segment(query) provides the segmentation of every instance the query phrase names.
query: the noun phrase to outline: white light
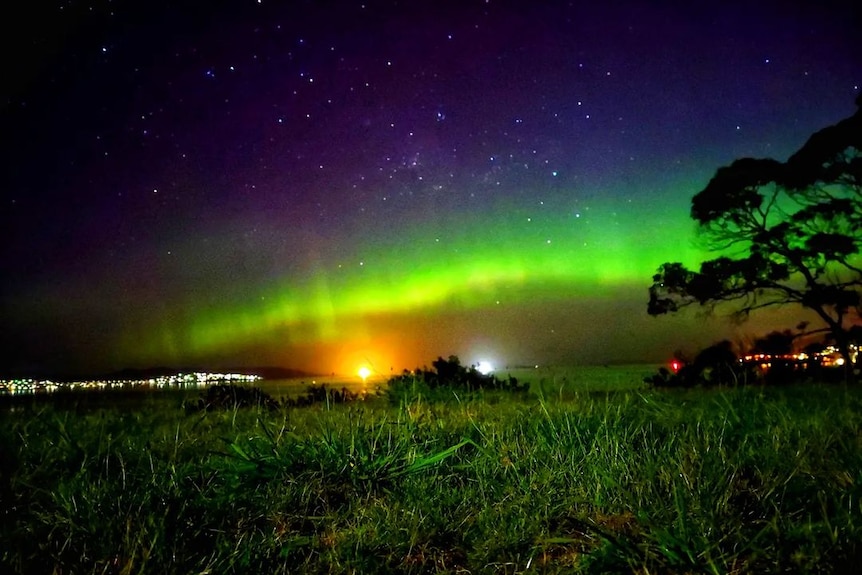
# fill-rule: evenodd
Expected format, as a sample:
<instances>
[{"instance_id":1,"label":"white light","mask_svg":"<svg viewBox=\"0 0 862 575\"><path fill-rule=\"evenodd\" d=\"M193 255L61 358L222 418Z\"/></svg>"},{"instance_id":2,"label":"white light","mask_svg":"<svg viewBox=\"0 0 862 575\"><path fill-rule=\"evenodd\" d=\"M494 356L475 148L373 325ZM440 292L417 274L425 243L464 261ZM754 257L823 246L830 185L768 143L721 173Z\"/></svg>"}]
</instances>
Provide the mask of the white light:
<instances>
[{"instance_id":1,"label":"white light","mask_svg":"<svg viewBox=\"0 0 862 575\"><path fill-rule=\"evenodd\" d=\"M487 375L494 371L494 367L490 362L482 360L478 362L476 366L476 370L482 374Z\"/></svg>"}]
</instances>

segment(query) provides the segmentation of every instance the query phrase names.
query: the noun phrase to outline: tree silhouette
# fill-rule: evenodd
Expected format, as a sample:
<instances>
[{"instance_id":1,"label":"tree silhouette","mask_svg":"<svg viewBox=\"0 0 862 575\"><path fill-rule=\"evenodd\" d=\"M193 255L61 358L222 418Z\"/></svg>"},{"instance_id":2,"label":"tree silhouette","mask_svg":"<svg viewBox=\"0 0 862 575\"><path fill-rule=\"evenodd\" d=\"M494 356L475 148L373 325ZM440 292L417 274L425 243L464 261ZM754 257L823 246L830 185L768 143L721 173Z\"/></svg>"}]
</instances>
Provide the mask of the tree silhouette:
<instances>
[{"instance_id":1,"label":"tree silhouette","mask_svg":"<svg viewBox=\"0 0 862 575\"><path fill-rule=\"evenodd\" d=\"M782 355L792 353L793 343L796 336L791 330L785 330L783 331L773 331L760 338L756 339L751 349L752 352L773 355Z\"/></svg>"},{"instance_id":2,"label":"tree silhouette","mask_svg":"<svg viewBox=\"0 0 862 575\"><path fill-rule=\"evenodd\" d=\"M808 333L828 333L838 346L852 377L849 349L851 330L860 320L860 292L862 288L862 270L859 253L862 242L862 93L858 95L856 114L812 135L785 163L770 159L743 158L719 169L704 189L693 197L691 213L709 250L718 256L701 263L699 271L690 270L680 263L662 263L650 289L648 312L652 315L671 313L694 303L712 310L717 304L730 303L741 320L757 309L795 304L811 310L823 321L823 327Z\"/></svg>"}]
</instances>

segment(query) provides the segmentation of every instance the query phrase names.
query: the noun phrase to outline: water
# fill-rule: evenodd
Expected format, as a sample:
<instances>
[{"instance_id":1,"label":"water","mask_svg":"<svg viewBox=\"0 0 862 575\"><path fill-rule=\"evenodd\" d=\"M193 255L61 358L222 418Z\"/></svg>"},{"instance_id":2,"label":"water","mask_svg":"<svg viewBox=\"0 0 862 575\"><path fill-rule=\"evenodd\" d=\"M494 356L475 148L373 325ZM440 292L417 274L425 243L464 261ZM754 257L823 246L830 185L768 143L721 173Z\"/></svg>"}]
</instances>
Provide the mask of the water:
<instances>
[{"instance_id":1,"label":"water","mask_svg":"<svg viewBox=\"0 0 862 575\"><path fill-rule=\"evenodd\" d=\"M385 389L387 380L381 377L370 377L364 380L357 376L327 376L323 377L314 377L262 380L255 382L254 386L262 390L276 399L289 398L296 398L306 393L308 389L314 386L325 386L329 389L339 391L345 388L352 393L363 394L373 394L379 389Z\"/></svg>"},{"instance_id":2,"label":"water","mask_svg":"<svg viewBox=\"0 0 862 575\"><path fill-rule=\"evenodd\" d=\"M294 378L288 379L244 379L236 373L232 379L217 378L212 376L224 374L190 374L185 376L175 376L130 382L77 382L72 385L19 380L15 383L0 380L0 403L4 396L50 395L55 392L72 390L98 394L109 394L119 392L144 392L152 394L180 390L192 393L212 385L228 383L255 386L277 399L302 397L312 386L324 386L337 391L344 389L357 394L373 394L386 388L388 377L381 375L373 375L365 379L355 375ZM655 364L594 366L544 366L531 368L523 367L498 370L493 374L502 379L514 377L523 383L530 383L530 391L550 397L555 394L585 391L611 391L642 388L644 377L655 374L659 366Z\"/></svg>"}]
</instances>

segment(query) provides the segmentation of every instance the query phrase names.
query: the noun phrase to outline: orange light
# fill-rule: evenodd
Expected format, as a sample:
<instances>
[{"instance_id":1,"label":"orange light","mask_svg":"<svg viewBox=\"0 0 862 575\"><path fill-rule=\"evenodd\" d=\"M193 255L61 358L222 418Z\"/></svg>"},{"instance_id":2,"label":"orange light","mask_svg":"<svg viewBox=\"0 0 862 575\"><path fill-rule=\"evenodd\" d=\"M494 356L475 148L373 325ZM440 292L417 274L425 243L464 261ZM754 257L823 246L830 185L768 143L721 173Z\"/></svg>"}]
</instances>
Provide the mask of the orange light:
<instances>
[{"instance_id":1,"label":"orange light","mask_svg":"<svg viewBox=\"0 0 862 575\"><path fill-rule=\"evenodd\" d=\"M368 367L364 366L360 367L357 373L364 383L366 382L367 378L371 375L371 371Z\"/></svg>"}]
</instances>

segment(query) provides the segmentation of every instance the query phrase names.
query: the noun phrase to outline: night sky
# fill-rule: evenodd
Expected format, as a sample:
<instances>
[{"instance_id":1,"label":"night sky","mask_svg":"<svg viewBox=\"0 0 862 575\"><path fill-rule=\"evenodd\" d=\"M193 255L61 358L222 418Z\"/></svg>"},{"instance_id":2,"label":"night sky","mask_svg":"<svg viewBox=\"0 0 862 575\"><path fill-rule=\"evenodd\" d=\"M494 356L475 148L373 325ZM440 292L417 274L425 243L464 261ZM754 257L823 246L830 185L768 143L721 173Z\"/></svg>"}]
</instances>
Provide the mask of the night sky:
<instances>
[{"instance_id":1,"label":"night sky","mask_svg":"<svg viewBox=\"0 0 862 575\"><path fill-rule=\"evenodd\" d=\"M651 276L663 261L695 263L704 257L688 214L691 200L720 166L744 156L786 158L815 131L852 114L862 79L861 11L851 2L618 2L383 1L329 2L256 0L199 2L69 0L18 4L24 14L3 19L2 140L2 362L2 373L97 372L127 367L279 365L323 372L352 372L363 362L381 374L426 364L441 354L504 365L663 361L675 350L792 326L796 315L758 316L740 327L692 314L654 318L645 313Z\"/></svg>"}]
</instances>

